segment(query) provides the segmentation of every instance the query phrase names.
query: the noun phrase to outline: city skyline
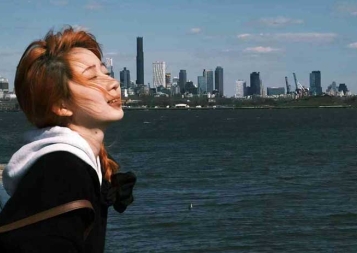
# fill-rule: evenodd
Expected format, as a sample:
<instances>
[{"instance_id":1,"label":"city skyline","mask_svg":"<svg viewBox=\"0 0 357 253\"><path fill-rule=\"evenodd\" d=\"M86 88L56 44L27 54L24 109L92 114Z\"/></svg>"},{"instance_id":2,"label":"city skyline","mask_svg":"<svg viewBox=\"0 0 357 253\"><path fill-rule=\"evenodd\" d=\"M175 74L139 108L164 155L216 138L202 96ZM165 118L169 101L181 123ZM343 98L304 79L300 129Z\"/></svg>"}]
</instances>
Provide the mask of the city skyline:
<instances>
[{"instance_id":1,"label":"city skyline","mask_svg":"<svg viewBox=\"0 0 357 253\"><path fill-rule=\"evenodd\" d=\"M125 67L132 72L132 79L136 83L136 37L143 37L145 42L143 46L144 58L144 84L153 83L152 63L158 61L166 61L166 70L172 77L178 77L180 69L186 69L187 80L193 80L197 85L197 77L202 75L202 69L214 69L220 65L224 70L224 96L233 96L235 92L235 84L237 80L245 80L249 86L250 73L259 72L264 87L285 87L285 76L293 83L293 73L296 73L299 82L307 88L310 83L310 72L321 71L321 83L323 92L334 80L337 84L344 83L352 93L357 93L357 74L354 66L357 59L357 35L350 31L357 23L357 3L353 1L315 0L302 0L298 3L279 0L265 1L261 0L249 1L241 1L223 0L219 1L183 0L179 2L171 1L154 0L149 3L145 1L133 1L129 3L119 3L113 0L87 1L79 1L75 3L65 0L15 0L0 3L0 7L3 11L1 24L4 31L0 43L0 75L8 79L12 90L16 66L23 52L30 42L43 37L50 28L60 29L65 24L82 27L94 34L103 47L104 58L112 58L115 77L119 78L119 72ZM186 13L182 19L182 11Z\"/></svg>"}]
</instances>

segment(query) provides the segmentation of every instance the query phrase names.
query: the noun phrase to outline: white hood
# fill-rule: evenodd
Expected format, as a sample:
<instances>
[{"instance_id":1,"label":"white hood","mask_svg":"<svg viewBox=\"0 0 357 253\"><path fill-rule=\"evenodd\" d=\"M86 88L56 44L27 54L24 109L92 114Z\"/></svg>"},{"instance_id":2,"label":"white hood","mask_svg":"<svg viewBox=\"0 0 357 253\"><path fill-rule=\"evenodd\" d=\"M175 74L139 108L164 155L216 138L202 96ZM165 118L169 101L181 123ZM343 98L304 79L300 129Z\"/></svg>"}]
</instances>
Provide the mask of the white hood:
<instances>
[{"instance_id":1,"label":"white hood","mask_svg":"<svg viewBox=\"0 0 357 253\"><path fill-rule=\"evenodd\" d=\"M95 157L93 152L86 140L82 138L79 134L66 127L55 127L38 129L30 131L25 134L25 140L27 144L18 150L12 157L4 169L3 174L3 185L7 192L10 196L16 191L17 185L28 170L37 159L46 154L57 151L66 151L75 155L91 166L97 173L100 185L102 181L102 175L99 157Z\"/></svg>"}]
</instances>

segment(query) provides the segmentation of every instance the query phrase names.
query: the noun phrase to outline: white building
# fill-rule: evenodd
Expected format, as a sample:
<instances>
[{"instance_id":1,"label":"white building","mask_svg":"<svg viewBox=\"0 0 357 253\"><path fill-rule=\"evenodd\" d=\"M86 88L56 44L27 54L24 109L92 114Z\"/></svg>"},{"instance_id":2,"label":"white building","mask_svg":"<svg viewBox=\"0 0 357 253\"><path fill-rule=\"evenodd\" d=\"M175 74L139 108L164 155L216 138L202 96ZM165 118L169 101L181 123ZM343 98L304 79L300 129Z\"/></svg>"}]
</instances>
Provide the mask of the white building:
<instances>
[{"instance_id":1,"label":"white building","mask_svg":"<svg viewBox=\"0 0 357 253\"><path fill-rule=\"evenodd\" d=\"M9 91L9 83L8 79L0 76L0 90L1 90L6 93L7 92Z\"/></svg>"},{"instance_id":2,"label":"white building","mask_svg":"<svg viewBox=\"0 0 357 253\"><path fill-rule=\"evenodd\" d=\"M15 100L17 98L15 93L11 92L9 93L4 94L4 99L7 100Z\"/></svg>"},{"instance_id":3,"label":"white building","mask_svg":"<svg viewBox=\"0 0 357 253\"><path fill-rule=\"evenodd\" d=\"M242 98L246 96L245 92L246 90L246 81L242 80L237 80L236 83L235 97L238 98Z\"/></svg>"},{"instance_id":4,"label":"white building","mask_svg":"<svg viewBox=\"0 0 357 253\"><path fill-rule=\"evenodd\" d=\"M111 58L106 58L105 60L105 64L109 73L110 73L110 76L114 78L113 63L113 59Z\"/></svg>"},{"instance_id":5,"label":"white building","mask_svg":"<svg viewBox=\"0 0 357 253\"><path fill-rule=\"evenodd\" d=\"M166 67L165 62L154 62L153 65L153 87L158 88L156 87L162 86L166 88L166 80L165 76L166 72Z\"/></svg>"}]
</instances>

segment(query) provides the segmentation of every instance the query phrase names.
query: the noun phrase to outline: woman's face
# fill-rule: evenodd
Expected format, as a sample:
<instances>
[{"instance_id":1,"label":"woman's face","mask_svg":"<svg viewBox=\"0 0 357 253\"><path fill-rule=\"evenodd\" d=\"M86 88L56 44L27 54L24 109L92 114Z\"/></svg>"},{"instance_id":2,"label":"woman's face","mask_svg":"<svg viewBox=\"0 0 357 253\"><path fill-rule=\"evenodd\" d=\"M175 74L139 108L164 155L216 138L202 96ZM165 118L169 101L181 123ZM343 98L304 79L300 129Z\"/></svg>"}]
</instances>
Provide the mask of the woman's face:
<instances>
[{"instance_id":1,"label":"woman's face","mask_svg":"<svg viewBox=\"0 0 357 253\"><path fill-rule=\"evenodd\" d=\"M77 125L90 128L95 127L105 127L110 123L122 119L124 114L121 105L121 92L119 82L108 75L108 70L95 54L88 50L83 48L74 48L71 52L71 66L76 75L80 75L90 83L102 88L107 92L104 92L91 86L87 86L70 81L69 86L74 98L74 103L70 107L73 113L71 124Z\"/></svg>"}]
</instances>

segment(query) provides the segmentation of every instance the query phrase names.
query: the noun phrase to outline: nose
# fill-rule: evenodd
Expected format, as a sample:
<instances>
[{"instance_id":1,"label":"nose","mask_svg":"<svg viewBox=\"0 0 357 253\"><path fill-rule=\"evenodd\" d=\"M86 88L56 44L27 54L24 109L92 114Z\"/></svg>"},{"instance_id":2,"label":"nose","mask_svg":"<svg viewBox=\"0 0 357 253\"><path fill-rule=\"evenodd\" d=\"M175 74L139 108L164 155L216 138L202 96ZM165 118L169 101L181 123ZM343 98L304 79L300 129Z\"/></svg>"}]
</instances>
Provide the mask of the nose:
<instances>
[{"instance_id":1,"label":"nose","mask_svg":"<svg viewBox=\"0 0 357 253\"><path fill-rule=\"evenodd\" d=\"M120 86L120 84L116 79L112 78L112 80L110 82L108 89L111 90L117 90Z\"/></svg>"}]
</instances>

